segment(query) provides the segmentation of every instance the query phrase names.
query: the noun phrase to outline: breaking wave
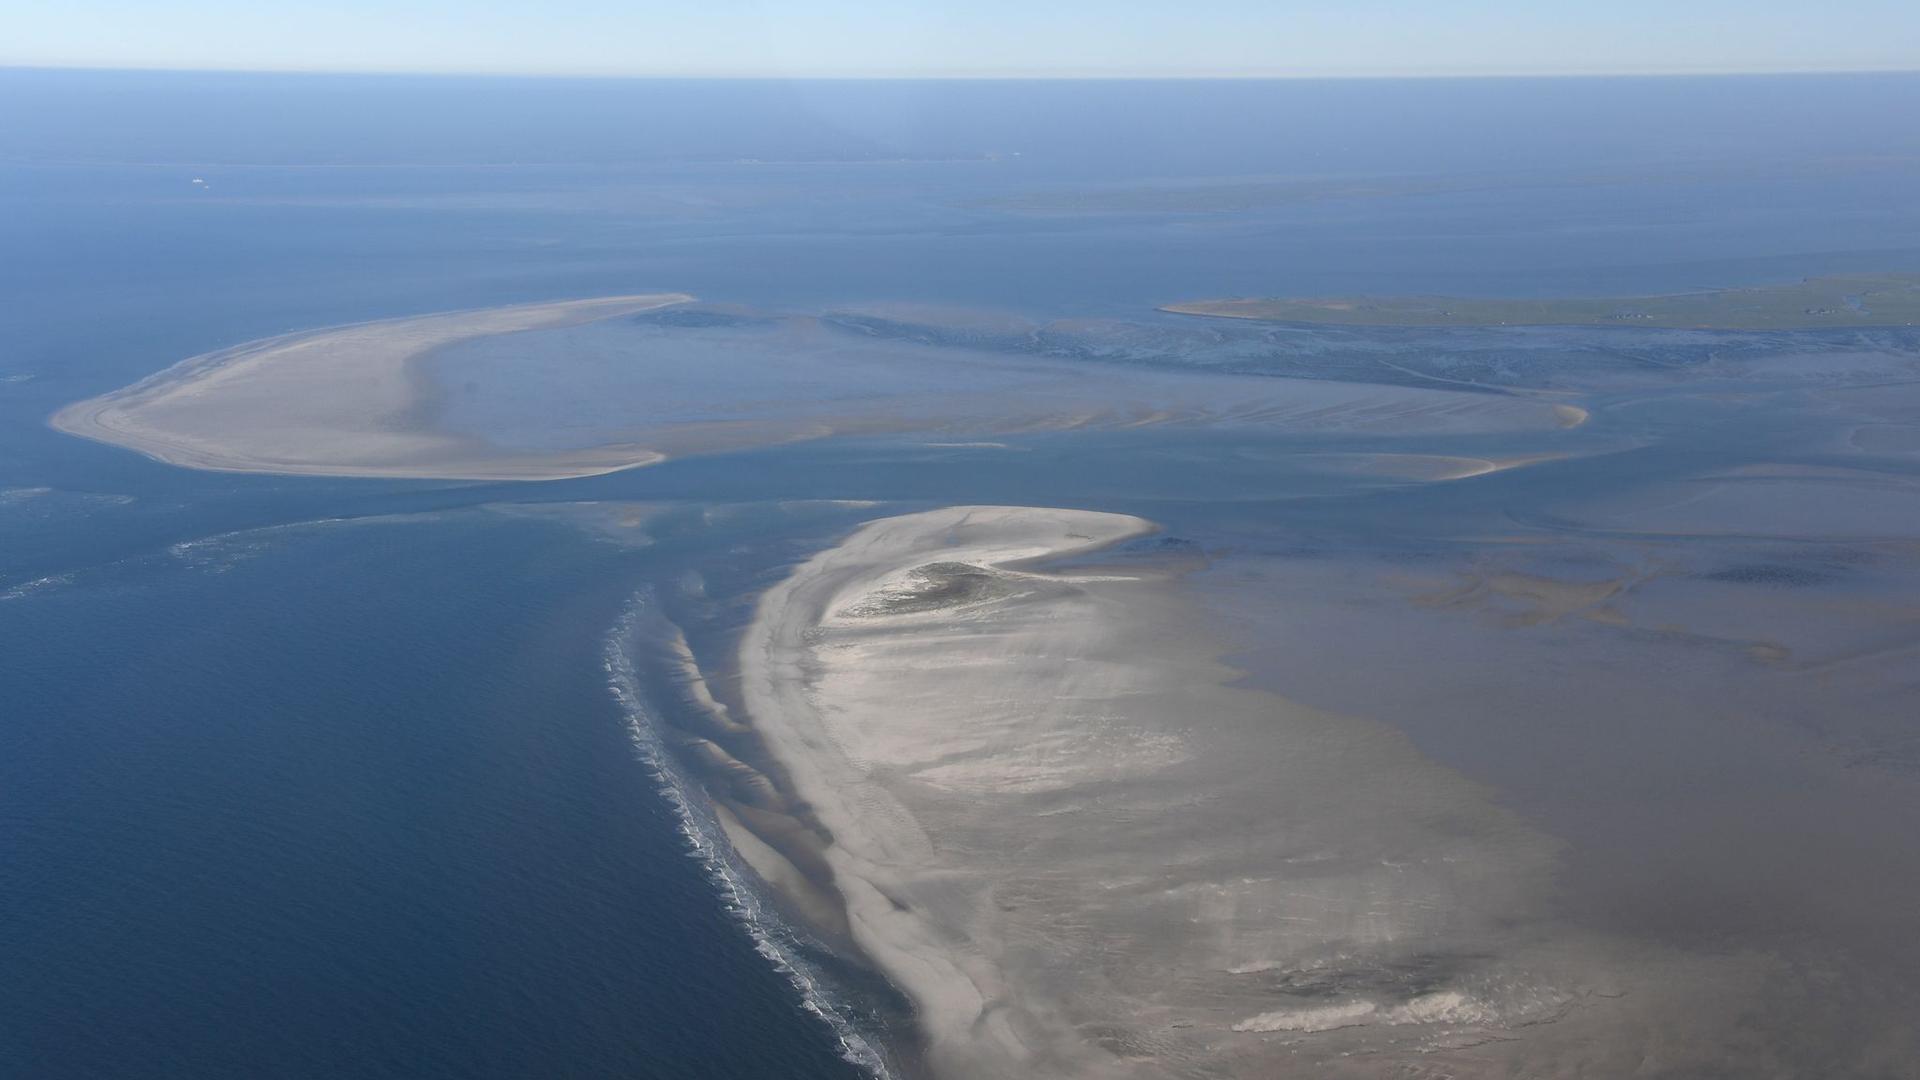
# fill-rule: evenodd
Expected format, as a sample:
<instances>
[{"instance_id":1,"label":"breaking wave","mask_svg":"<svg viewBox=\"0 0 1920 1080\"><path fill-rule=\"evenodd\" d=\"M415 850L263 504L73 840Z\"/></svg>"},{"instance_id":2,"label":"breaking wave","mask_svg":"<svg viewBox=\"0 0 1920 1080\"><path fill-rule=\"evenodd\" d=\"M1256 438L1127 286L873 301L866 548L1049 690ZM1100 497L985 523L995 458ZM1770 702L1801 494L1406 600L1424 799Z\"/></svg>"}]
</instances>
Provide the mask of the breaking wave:
<instances>
[{"instance_id":1,"label":"breaking wave","mask_svg":"<svg viewBox=\"0 0 1920 1080\"><path fill-rule=\"evenodd\" d=\"M645 702L639 673L628 647L649 617L659 617L652 609L650 591L638 592L606 639L602 662L611 692L623 708L634 747L675 812L690 856L697 860L718 891L728 911L747 931L756 949L795 988L805 1009L828 1026L839 1046L842 1058L880 1080L893 1080L893 1073L852 1009L829 989L825 976L806 958L803 934L772 911L733 850L694 779L668 750L659 733L659 720Z\"/></svg>"},{"instance_id":2,"label":"breaking wave","mask_svg":"<svg viewBox=\"0 0 1920 1080\"><path fill-rule=\"evenodd\" d=\"M68 573L46 576L17 584L0 590L0 601L11 601L20 599L46 591L72 584L75 575Z\"/></svg>"}]
</instances>

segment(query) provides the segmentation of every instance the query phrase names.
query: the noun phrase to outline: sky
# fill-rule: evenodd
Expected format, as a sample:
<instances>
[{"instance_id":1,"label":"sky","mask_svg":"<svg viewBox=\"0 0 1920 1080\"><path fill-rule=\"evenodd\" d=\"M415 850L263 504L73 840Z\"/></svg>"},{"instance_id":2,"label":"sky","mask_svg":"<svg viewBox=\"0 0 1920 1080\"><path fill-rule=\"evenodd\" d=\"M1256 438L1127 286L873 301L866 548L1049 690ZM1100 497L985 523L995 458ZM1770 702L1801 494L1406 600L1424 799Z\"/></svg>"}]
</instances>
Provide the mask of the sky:
<instances>
[{"instance_id":1,"label":"sky","mask_svg":"<svg viewBox=\"0 0 1920 1080\"><path fill-rule=\"evenodd\" d=\"M764 4L745 0L548 0L0 0L0 65L23 66L643 76L922 77L1266 77L1920 70L1920 0L1857 0L1842 7L1776 0L1220 0L826 0Z\"/></svg>"}]
</instances>

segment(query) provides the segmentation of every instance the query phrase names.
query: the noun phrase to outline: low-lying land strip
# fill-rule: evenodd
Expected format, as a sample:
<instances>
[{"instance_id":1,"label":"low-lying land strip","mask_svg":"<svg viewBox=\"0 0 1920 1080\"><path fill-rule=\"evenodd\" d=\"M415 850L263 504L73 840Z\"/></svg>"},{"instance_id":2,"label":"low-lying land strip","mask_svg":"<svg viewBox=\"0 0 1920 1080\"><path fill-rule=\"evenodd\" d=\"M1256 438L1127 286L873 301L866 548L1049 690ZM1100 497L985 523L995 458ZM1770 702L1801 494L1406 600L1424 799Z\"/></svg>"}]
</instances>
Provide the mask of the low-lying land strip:
<instances>
[{"instance_id":1,"label":"low-lying land strip","mask_svg":"<svg viewBox=\"0 0 1920 1080\"><path fill-rule=\"evenodd\" d=\"M1284 322L1358 326L1495 326L1502 325L1627 326L1678 329L1767 330L1920 325L1920 274L1881 274L1810 278L1796 283L1636 297L1494 299L1434 296L1325 298L1257 298L1205 299L1164 305L1162 310L1182 314Z\"/></svg>"}]
</instances>

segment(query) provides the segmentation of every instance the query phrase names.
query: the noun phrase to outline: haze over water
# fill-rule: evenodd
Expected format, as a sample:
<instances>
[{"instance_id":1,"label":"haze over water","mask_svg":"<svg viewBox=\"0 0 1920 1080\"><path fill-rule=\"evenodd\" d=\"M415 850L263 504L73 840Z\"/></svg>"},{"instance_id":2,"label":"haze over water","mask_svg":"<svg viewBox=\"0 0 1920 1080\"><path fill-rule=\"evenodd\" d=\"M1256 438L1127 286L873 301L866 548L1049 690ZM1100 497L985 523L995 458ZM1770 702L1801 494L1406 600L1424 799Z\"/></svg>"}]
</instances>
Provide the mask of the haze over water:
<instances>
[{"instance_id":1,"label":"haze over water","mask_svg":"<svg viewBox=\"0 0 1920 1080\"><path fill-rule=\"evenodd\" d=\"M1827 991L1774 1061L1899 1076L1919 964L1906 897L1919 882L1911 674L1913 418L1896 411L1829 445L1886 399L1819 396L1897 381L1916 349L1910 330L1841 335L1321 334L1184 319L1153 310L1174 300L1241 295L1631 295L1920 267L1920 135L1896 121L1920 106L1913 76L1254 83L687 83L0 72L0 250L0 646L7 656L1 729L0 1073L27 1076L859 1076L846 1042L899 1032L902 1005L872 979L774 933L841 1022L824 1024L742 928L633 737L649 721L608 685L648 678L642 609L672 618L704 660L726 655L760 593L867 518L958 503L1057 506L1140 515L1223 567L1192 586L1242 625L1234 661L1253 686L1384 725L1560 846L1553 924L1692 956L1773 959ZM780 368L801 354L751 319L861 313L876 345L913 356L901 394L978 376L979 368L982 317L1071 324L1058 357L1127 379L1306 376L1325 383L1386 356L1413 387L1496 372L1528 389L1581 389L1600 418L1570 432L1328 442L1227 429L998 433L982 448L904 432L711 454L591 479L517 485L192 473L46 429L47 414L200 353L271 334L419 313L648 291L685 291L749 325L636 322L602 332ZM512 351L465 345L480 377L445 420L513 442L548 399L518 392ZM1372 474L1374 454L1500 461L1552 451L1569 460L1429 486ZM1872 497L1802 489L1808 470L1872 467ZM1573 537L1544 553L1476 545L1524 528ZM701 382L667 404L705 418L733 388ZM1754 484L1700 505L1689 483L1736 473ZM1235 595L1283 598L1313 619L1292 624ZM1752 659L1758 644L1787 647L1794 681ZM574 402L580 425L617 423Z\"/></svg>"}]
</instances>

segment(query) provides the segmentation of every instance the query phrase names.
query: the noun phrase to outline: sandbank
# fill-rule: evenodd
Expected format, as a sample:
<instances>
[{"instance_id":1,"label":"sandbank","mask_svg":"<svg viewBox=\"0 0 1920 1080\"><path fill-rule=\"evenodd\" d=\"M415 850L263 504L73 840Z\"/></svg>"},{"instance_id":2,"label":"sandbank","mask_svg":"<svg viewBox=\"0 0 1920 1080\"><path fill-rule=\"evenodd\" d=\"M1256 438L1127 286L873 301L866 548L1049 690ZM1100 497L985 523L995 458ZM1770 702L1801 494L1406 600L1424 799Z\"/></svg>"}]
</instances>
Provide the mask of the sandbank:
<instances>
[{"instance_id":1,"label":"sandbank","mask_svg":"<svg viewBox=\"0 0 1920 1080\"><path fill-rule=\"evenodd\" d=\"M546 452L505 449L436 429L431 416L436 386L419 368L420 359L443 347L481 337L582 323L685 302L692 297L676 293L625 296L514 306L377 321L264 339L188 359L131 386L62 408L48 422L59 431L130 449L171 464L207 470L305 475L503 480L556 479L600 474L657 462L663 455L645 446L614 445Z\"/></svg>"},{"instance_id":2,"label":"sandbank","mask_svg":"<svg viewBox=\"0 0 1920 1080\"><path fill-rule=\"evenodd\" d=\"M828 438L924 434L942 444L985 446L1007 436L1067 431L1214 428L1313 436L1500 434L1561 431L1585 418L1577 408L1526 395L1095 362L1000 348L972 333L961 345L874 334L835 317L759 316L692 308L637 320L618 317L689 301L684 294L657 294L436 314L304 332L248 343L192 358L131 386L63 408L49 420L54 428L193 469L308 475L534 481L589 476L680 457Z\"/></svg>"},{"instance_id":3,"label":"sandbank","mask_svg":"<svg viewBox=\"0 0 1920 1080\"><path fill-rule=\"evenodd\" d=\"M1208 624L1169 573L1045 567L1151 531L1139 517L1061 508L959 507L872 521L765 593L739 648L740 701L812 825L813 848L846 914L836 927L913 1002L926 1071L940 1078L1393 1075L1416 1062L1457 1075L1553 1075L1626 1062L1645 1050L1637 1038L1595 1039L1597 1029L1668 1008L1655 991L1625 999L1634 977L1543 916L1556 846L1386 728L1239 686ZM793 868L751 841L735 846L778 889Z\"/></svg>"}]
</instances>

